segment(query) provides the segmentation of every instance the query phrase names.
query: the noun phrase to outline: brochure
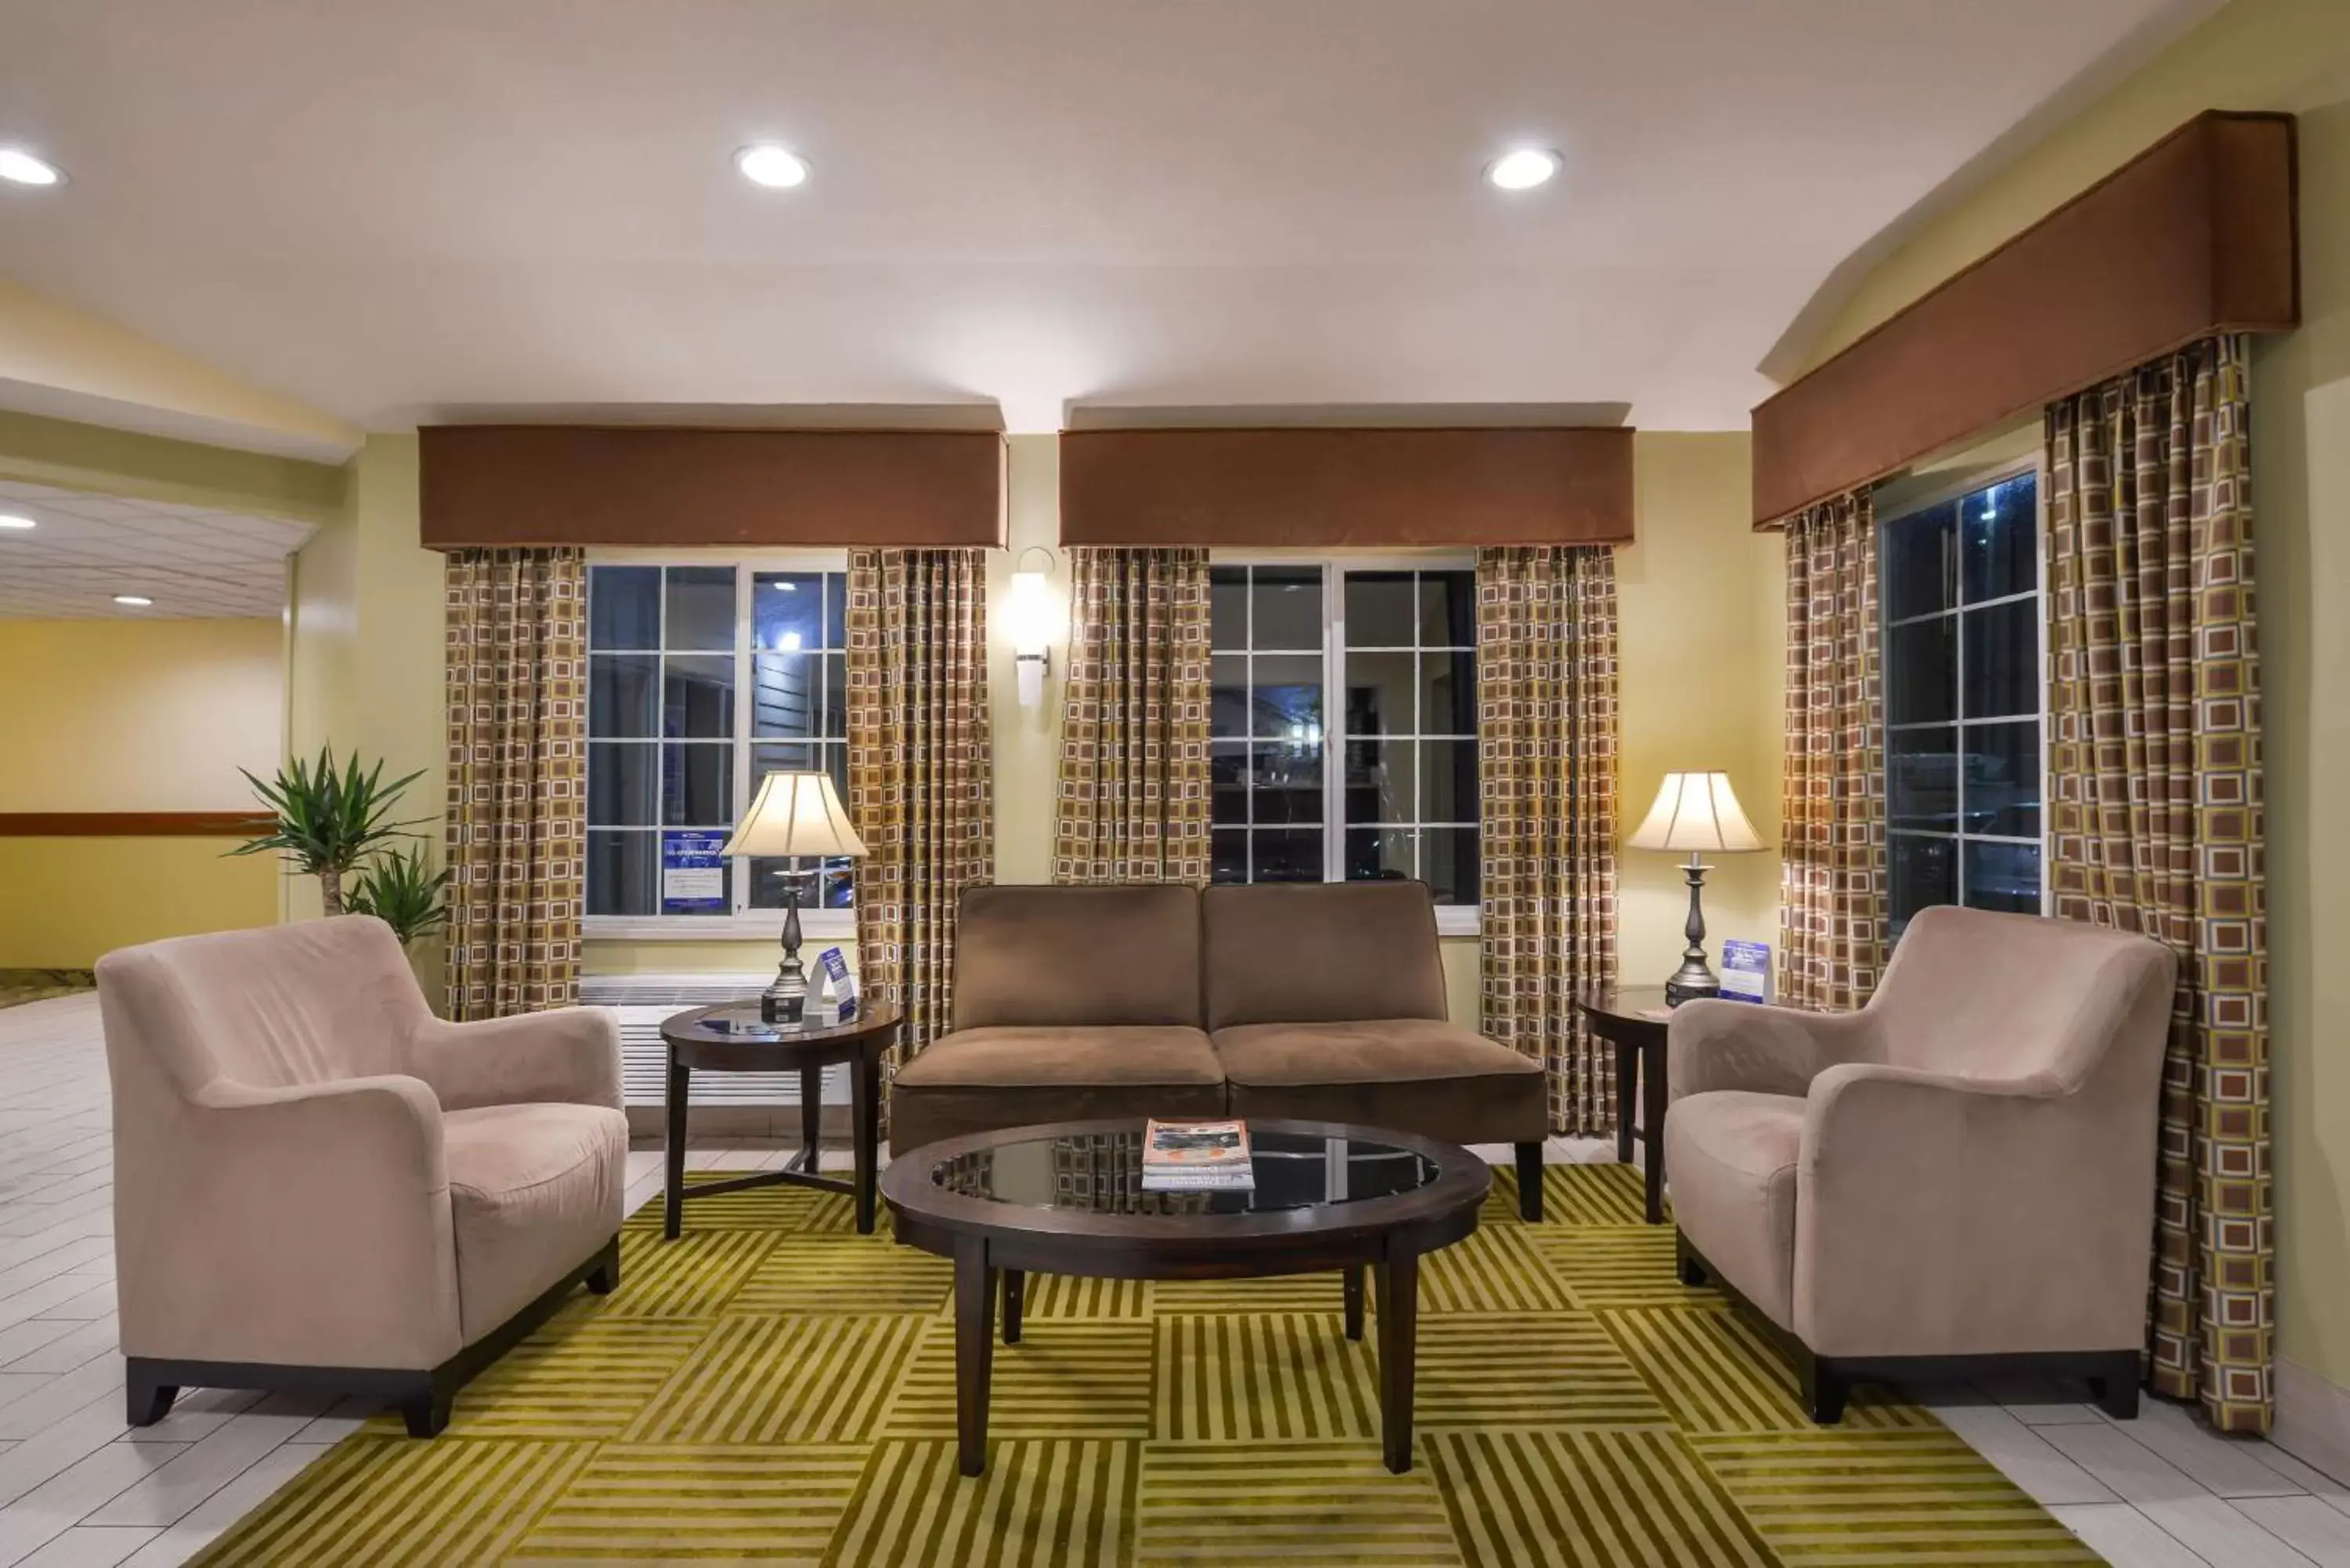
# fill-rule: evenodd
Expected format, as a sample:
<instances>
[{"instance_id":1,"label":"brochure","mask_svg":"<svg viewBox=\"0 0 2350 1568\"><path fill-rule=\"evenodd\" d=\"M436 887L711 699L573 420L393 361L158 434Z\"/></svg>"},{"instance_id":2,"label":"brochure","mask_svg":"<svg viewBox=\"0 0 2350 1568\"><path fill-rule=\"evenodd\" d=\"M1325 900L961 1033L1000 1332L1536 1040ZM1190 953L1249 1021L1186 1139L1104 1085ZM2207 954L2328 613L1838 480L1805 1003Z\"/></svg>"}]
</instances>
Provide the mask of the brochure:
<instances>
[{"instance_id":1,"label":"brochure","mask_svg":"<svg viewBox=\"0 0 2350 1568\"><path fill-rule=\"evenodd\" d=\"M1719 994L1724 1000L1761 1003L1769 1001L1771 947L1763 942L1731 940L1724 941L1722 952L1723 970Z\"/></svg>"},{"instance_id":2,"label":"brochure","mask_svg":"<svg viewBox=\"0 0 2350 1568\"><path fill-rule=\"evenodd\" d=\"M1162 1122L1153 1118L1147 1125L1141 1187L1146 1190L1253 1190L1253 1166L1244 1121Z\"/></svg>"}]
</instances>

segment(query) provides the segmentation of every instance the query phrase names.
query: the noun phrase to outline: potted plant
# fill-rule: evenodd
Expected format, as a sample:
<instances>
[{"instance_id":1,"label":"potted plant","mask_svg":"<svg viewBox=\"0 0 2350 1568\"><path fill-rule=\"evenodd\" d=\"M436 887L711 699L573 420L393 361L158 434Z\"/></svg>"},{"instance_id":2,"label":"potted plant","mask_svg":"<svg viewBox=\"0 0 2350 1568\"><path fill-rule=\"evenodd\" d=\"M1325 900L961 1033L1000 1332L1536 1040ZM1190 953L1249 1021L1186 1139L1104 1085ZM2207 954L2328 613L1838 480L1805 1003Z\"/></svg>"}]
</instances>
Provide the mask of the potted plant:
<instances>
[{"instance_id":1,"label":"potted plant","mask_svg":"<svg viewBox=\"0 0 2350 1568\"><path fill-rule=\"evenodd\" d=\"M450 916L442 897L452 874L446 869L429 871L421 845L415 845L403 851L394 851L377 857L358 874L345 904L351 912L374 916L389 925L404 947L447 922Z\"/></svg>"},{"instance_id":2,"label":"potted plant","mask_svg":"<svg viewBox=\"0 0 2350 1568\"><path fill-rule=\"evenodd\" d=\"M365 772L356 753L339 771L329 746L310 765L296 758L281 766L274 779L266 782L240 768L274 819L274 830L231 851L234 856L276 851L298 869L319 878L324 912L330 917L346 912L343 882L368 857L389 846L422 819L391 820L400 794L422 774L419 772L385 784L381 761ZM432 884L436 896L446 874Z\"/></svg>"}]
</instances>

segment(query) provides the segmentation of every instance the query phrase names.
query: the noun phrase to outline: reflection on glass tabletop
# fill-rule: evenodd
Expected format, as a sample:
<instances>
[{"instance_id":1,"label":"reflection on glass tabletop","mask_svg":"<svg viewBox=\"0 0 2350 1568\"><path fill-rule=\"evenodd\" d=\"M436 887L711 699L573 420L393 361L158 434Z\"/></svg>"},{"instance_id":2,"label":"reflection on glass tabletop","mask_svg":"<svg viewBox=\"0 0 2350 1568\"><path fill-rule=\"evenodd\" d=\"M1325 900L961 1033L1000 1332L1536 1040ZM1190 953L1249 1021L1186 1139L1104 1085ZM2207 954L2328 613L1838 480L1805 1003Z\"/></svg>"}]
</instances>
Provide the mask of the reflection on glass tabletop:
<instances>
[{"instance_id":1,"label":"reflection on glass tabletop","mask_svg":"<svg viewBox=\"0 0 2350 1568\"><path fill-rule=\"evenodd\" d=\"M1437 1180L1439 1167L1413 1151L1364 1137L1342 1138L1265 1130L1251 1126L1253 1190L1145 1191L1142 1187L1144 1137L1140 1129L1014 1140L934 1164L930 1172L931 1182L954 1193L1023 1207L1076 1212L1137 1214L1232 1214L1299 1210L1417 1191Z\"/></svg>"}]
</instances>

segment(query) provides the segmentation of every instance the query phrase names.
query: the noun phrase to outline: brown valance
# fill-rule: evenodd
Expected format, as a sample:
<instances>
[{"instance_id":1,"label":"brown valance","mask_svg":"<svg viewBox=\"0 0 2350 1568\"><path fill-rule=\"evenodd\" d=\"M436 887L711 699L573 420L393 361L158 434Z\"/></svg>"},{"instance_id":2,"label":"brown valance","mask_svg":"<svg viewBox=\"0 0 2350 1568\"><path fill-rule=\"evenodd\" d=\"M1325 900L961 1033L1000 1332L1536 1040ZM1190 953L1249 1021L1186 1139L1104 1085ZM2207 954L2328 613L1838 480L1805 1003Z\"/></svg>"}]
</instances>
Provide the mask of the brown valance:
<instances>
[{"instance_id":1,"label":"brown valance","mask_svg":"<svg viewBox=\"0 0 2350 1568\"><path fill-rule=\"evenodd\" d=\"M997 546L1003 543L1003 444L993 431L841 431L539 426L440 426L421 431L421 543L435 549L531 545L674 546Z\"/></svg>"},{"instance_id":2,"label":"brown valance","mask_svg":"<svg viewBox=\"0 0 2350 1568\"><path fill-rule=\"evenodd\" d=\"M1929 454L2215 332L2288 330L2299 321L2294 120L2288 115L2211 111L2198 117L2040 222L1919 299L1753 410L1753 516L1761 527L1825 498L1867 485Z\"/></svg>"},{"instance_id":3,"label":"brown valance","mask_svg":"<svg viewBox=\"0 0 2350 1568\"><path fill-rule=\"evenodd\" d=\"M1632 434L1624 428L1497 428L1435 430L1353 429L1147 430L1070 431L1060 438L1060 538L1065 545L1252 547L1464 546L1501 545L1629 543L1633 535Z\"/></svg>"}]
</instances>

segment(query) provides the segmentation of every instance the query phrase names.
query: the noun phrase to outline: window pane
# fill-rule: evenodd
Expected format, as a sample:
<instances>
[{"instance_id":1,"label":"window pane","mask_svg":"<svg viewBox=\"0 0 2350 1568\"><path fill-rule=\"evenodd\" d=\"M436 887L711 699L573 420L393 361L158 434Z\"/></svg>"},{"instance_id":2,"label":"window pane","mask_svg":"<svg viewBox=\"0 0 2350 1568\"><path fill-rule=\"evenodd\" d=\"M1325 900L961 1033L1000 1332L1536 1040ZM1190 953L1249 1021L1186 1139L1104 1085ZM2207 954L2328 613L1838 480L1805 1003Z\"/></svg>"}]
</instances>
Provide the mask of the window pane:
<instances>
[{"instance_id":1,"label":"window pane","mask_svg":"<svg viewBox=\"0 0 2350 1568\"><path fill-rule=\"evenodd\" d=\"M735 573L733 567L669 567L665 576L667 618L664 631L664 647L671 651L732 650L735 640Z\"/></svg>"},{"instance_id":2,"label":"window pane","mask_svg":"<svg viewBox=\"0 0 2350 1568\"><path fill-rule=\"evenodd\" d=\"M1408 572L1355 572L1345 575L1346 639L1348 648L1411 648L1415 642L1416 607L1413 573Z\"/></svg>"},{"instance_id":3,"label":"window pane","mask_svg":"<svg viewBox=\"0 0 2350 1568\"><path fill-rule=\"evenodd\" d=\"M1950 838L1896 833L1888 836L1890 924L1897 938L1918 909L1957 902L1955 852L1958 841Z\"/></svg>"},{"instance_id":4,"label":"window pane","mask_svg":"<svg viewBox=\"0 0 2350 1568\"><path fill-rule=\"evenodd\" d=\"M588 822L596 826L653 826L658 823L658 774L659 748L651 742L598 742L588 746L589 779Z\"/></svg>"},{"instance_id":5,"label":"window pane","mask_svg":"<svg viewBox=\"0 0 2350 1568\"><path fill-rule=\"evenodd\" d=\"M2002 836L2038 838L2041 829L2041 778L2038 722L1971 725L1966 727L1965 795L1966 832Z\"/></svg>"},{"instance_id":6,"label":"window pane","mask_svg":"<svg viewBox=\"0 0 2350 1568\"><path fill-rule=\"evenodd\" d=\"M1965 612L1965 714L1971 719L2036 713L2040 706L2037 691L2039 602L2035 597Z\"/></svg>"},{"instance_id":7,"label":"window pane","mask_svg":"<svg viewBox=\"0 0 2350 1568\"><path fill-rule=\"evenodd\" d=\"M764 650L790 651L818 649L824 645L823 574L813 573L761 573L754 575L754 648Z\"/></svg>"},{"instance_id":8,"label":"window pane","mask_svg":"<svg viewBox=\"0 0 2350 1568\"><path fill-rule=\"evenodd\" d=\"M1421 794L1418 820L1428 823L1471 823L1479 820L1477 752L1474 741L1439 741L1419 742Z\"/></svg>"},{"instance_id":9,"label":"window pane","mask_svg":"<svg viewBox=\"0 0 2350 1568\"><path fill-rule=\"evenodd\" d=\"M1917 722L1946 722L1957 717L1955 680L1955 621L1946 618L1893 627L1889 634L1887 668L1888 722L1896 725Z\"/></svg>"},{"instance_id":10,"label":"window pane","mask_svg":"<svg viewBox=\"0 0 2350 1568\"><path fill-rule=\"evenodd\" d=\"M2037 531L2036 475L2026 472L1966 499L1962 505L1963 586L1966 601L1974 602L2032 591L2037 585L2036 544Z\"/></svg>"},{"instance_id":11,"label":"window pane","mask_svg":"<svg viewBox=\"0 0 2350 1568\"><path fill-rule=\"evenodd\" d=\"M1269 830L1261 828L1251 831L1254 882L1319 882L1324 880L1323 836L1319 829L1284 828Z\"/></svg>"},{"instance_id":12,"label":"window pane","mask_svg":"<svg viewBox=\"0 0 2350 1568\"><path fill-rule=\"evenodd\" d=\"M733 734L733 703L734 659L730 656L669 656L663 662L663 734L671 739L731 739Z\"/></svg>"},{"instance_id":13,"label":"window pane","mask_svg":"<svg viewBox=\"0 0 2350 1568\"><path fill-rule=\"evenodd\" d=\"M1965 904L1978 909L2038 914L2041 910L2041 850L2038 845L2015 845L1988 842L1970 842L1965 845Z\"/></svg>"},{"instance_id":14,"label":"window pane","mask_svg":"<svg viewBox=\"0 0 2350 1568\"><path fill-rule=\"evenodd\" d=\"M754 659L753 734L759 737L814 738L820 732L822 693L819 685L826 656L812 654L762 654Z\"/></svg>"},{"instance_id":15,"label":"window pane","mask_svg":"<svg viewBox=\"0 0 2350 1568\"><path fill-rule=\"evenodd\" d=\"M1248 714L1249 709L1247 659L1243 654L1216 655L1211 661L1211 735L1222 737L1245 737L1249 732Z\"/></svg>"},{"instance_id":16,"label":"window pane","mask_svg":"<svg viewBox=\"0 0 2350 1568\"><path fill-rule=\"evenodd\" d=\"M1349 828L1345 836L1346 879L1351 881L1409 879L1415 877L1414 834L1409 830Z\"/></svg>"},{"instance_id":17,"label":"window pane","mask_svg":"<svg viewBox=\"0 0 2350 1568\"><path fill-rule=\"evenodd\" d=\"M658 833L591 831L588 835L587 914L597 915L648 916L657 914Z\"/></svg>"},{"instance_id":18,"label":"window pane","mask_svg":"<svg viewBox=\"0 0 2350 1568\"><path fill-rule=\"evenodd\" d=\"M1245 742L1214 742L1211 749L1211 820L1217 824L1244 825L1248 819L1248 749Z\"/></svg>"},{"instance_id":19,"label":"window pane","mask_svg":"<svg viewBox=\"0 0 2350 1568\"><path fill-rule=\"evenodd\" d=\"M825 645L831 649L846 649L846 605L847 577L845 574L836 572L825 574L826 628Z\"/></svg>"},{"instance_id":20,"label":"window pane","mask_svg":"<svg viewBox=\"0 0 2350 1568\"><path fill-rule=\"evenodd\" d=\"M1258 656L1252 660L1252 733L1257 737L1285 740L1318 746L1323 728L1322 661L1320 656L1279 655L1271 657Z\"/></svg>"},{"instance_id":21,"label":"window pane","mask_svg":"<svg viewBox=\"0 0 2350 1568\"><path fill-rule=\"evenodd\" d=\"M820 753L827 749L816 744L781 745L763 744L753 747L750 777L750 785L754 794L768 772L815 772L821 764ZM842 797L845 804L847 797L844 791Z\"/></svg>"},{"instance_id":22,"label":"window pane","mask_svg":"<svg viewBox=\"0 0 2350 1568\"><path fill-rule=\"evenodd\" d=\"M733 802L733 747L731 743L701 742L671 742L662 745L662 779L663 821L667 826L732 829L735 817Z\"/></svg>"},{"instance_id":23,"label":"window pane","mask_svg":"<svg viewBox=\"0 0 2350 1568\"><path fill-rule=\"evenodd\" d=\"M1211 567L1211 648L1221 650L1244 650L1248 646L1247 623L1248 584L1246 567Z\"/></svg>"},{"instance_id":24,"label":"window pane","mask_svg":"<svg viewBox=\"0 0 2350 1568\"><path fill-rule=\"evenodd\" d=\"M1886 620L1894 621L1953 607L1956 601L1953 561L1957 503L1949 503L1894 521L1884 528L1881 540L1886 553L1883 576Z\"/></svg>"},{"instance_id":25,"label":"window pane","mask_svg":"<svg viewBox=\"0 0 2350 1568\"><path fill-rule=\"evenodd\" d=\"M1422 647L1473 647L1475 642L1474 605L1474 573L1467 570L1420 573L1419 585L1420 618L1419 638Z\"/></svg>"},{"instance_id":26,"label":"window pane","mask_svg":"<svg viewBox=\"0 0 2350 1568\"><path fill-rule=\"evenodd\" d=\"M1346 751L1347 760L1344 811L1347 824L1406 823L1415 820L1415 760L1412 742L1349 740Z\"/></svg>"},{"instance_id":27,"label":"window pane","mask_svg":"<svg viewBox=\"0 0 2350 1568\"><path fill-rule=\"evenodd\" d=\"M589 569L590 646L602 650L659 650L660 645L660 569L656 566L599 566Z\"/></svg>"},{"instance_id":28,"label":"window pane","mask_svg":"<svg viewBox=\"0 0 2350 1568\"><path fill-rule=\"evenodd\" d=\"M1431 651L1420 655L1421 696L1419 712L1419 733L1437 735L1473 735L1476 732L1476 702L1475 654L1465 651Z\"/></svg>"},{"instance_id":29,"label":"window pane","mask_svg":"<svg viewBox=\"0 0 2350 1568\"><path fill-rule=\"evenodd\" d=\"M1320 823L1323 816L1322 747L1319 743L1305 744L1258 742L1253 748L1253 820L1257 825Z\"/></svg>"},{"instance_id":30,"label":"window pane","mask_svg":"<svg viewBox=\"0 0 2350 1568\"><path fill-rule=\"evenodd\" d=\"M1255 650L1318 650L1323 644L1322 571L1316 567L1257 567L1253 568L1253 621L1250 646Z\"/></svg>"},{"instance_id":31,"label":"window pane","mask_svg":"<svg viewBox=\"0 0 2350 1568\"><path fill-rule=\"evenodd\" d=\"M1215 828L1211 835L1211 883L1243 883L1247 881L1247 831L1242 828Z\"/></svg>"},{"instance_id":32,"label":"window pane","mask_svg":"<svg viewBox=\"0 0 2350 1568\"><path fill-rule=\"evenodd\" d=\"M853 863L846 859L821 860L812 857L748 857L748 900L750 909L784 909L791 882L783 873L796 870L799 906L803 910L850 908L852 894ZM814 961L814 954L831 943L811 940L804 945L803 955L808 968L811 990L820 989L822 981Z\"/></svg>"},{"instance_id":33,"label":"window pane","mask_svg":"<svg viewBox=\"0 0 2350 1568\"><path fill-rule=\"evenodd\" d=\"M589 659L591 684L589 711L591 735L598 737L652 737L658 733L660 663L659 655L596 655Z\"/></svg>"},{"instance_id":34,"label":"window pane","mask_svg":"<svg viewBox=\"0 0 2350 1568\"><path fill-rule=\"evenodd\" d=\"M845 654L837 653L827 656L823 662L825 688L825 713L824 732L829 737L845 740L847 735L846 663Z\"/></svg>"},{"instance_id":35,"label":"window pane","mask_svg":"<svg viewBox=\"0 0 2350 1568\"><path fill-rule=\"evenodd\" d=\"M1887 823L1890 827L1953 832L1958 829L1958 731L1953 725L1926 729L1892 732L1888 737L1887 782Z\"/></svg>"},{"instance_id":36,"label":"window pane","mask_svg":"<svg viewBox=\"0 0 2350 1568\"><path fill-rule=\"evenodd\" d=\"M1416 731L1415 685L1416 655L1407 652L1349 652L1345 659L1347 732L1351 735L1409 735Z\"/></svg>"},{"instance_id":37,"label":"window pane","mask_svg":"<svg viewBox=\"0 0 2350 1568\"><path fill-rule=\"evenodd\" d=\"M1421 832L1422 877L1430 886L1437 904L1476 905L1481 896L1478 851L1478 829L1467 827L1427 828Z\"/></svg>"}]
</instances>

